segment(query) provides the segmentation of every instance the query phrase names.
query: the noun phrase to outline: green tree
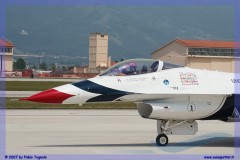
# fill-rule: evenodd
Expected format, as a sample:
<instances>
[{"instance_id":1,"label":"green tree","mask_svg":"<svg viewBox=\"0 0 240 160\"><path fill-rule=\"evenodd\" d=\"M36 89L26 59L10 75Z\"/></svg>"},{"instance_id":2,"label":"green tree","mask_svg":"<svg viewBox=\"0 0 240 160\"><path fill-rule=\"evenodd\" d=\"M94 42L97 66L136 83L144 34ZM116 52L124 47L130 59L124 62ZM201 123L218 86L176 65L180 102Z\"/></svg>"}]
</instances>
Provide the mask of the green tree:
<instances>
[{"instance_id":1,"label":"green tree","mask_svg":"<svg viewBox=\"0 0 240 160\"><path fill-rule=\"evenodd\" d=\"M41 63L39 67L41 71L42 70L47 70L47 66L45 62Z\"/></svg>"},{"instance_id":2,"label":"green tree","mask_svg":"<svg viewBox=\"0 0 240 160\"><path fill-rule=\"evenodd\" d=\"M15 69L17 69L22 70L26 68L26 63L24 59L22 58L18 58L15 62L14 60L13 67Z\"/></svg>"}]
</instances>

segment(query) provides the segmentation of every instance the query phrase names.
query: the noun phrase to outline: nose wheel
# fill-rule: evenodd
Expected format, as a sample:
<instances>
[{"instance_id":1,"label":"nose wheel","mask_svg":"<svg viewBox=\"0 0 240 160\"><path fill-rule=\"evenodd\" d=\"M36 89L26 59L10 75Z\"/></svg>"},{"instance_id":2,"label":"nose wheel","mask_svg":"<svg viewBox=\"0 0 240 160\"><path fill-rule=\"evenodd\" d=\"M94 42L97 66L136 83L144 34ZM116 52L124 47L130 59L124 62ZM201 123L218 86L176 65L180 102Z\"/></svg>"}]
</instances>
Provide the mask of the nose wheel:
<instances>
[{"instance_id":1,"label":"nose wheel","mask_svg":"<svg viewBox=\"0 0 240 160\"><path fill-rule=\"evenodd\" d=\"M159 134L156 138L156 142L158 146L166 146L168 143L168 137L164 134Z\"/></svg>"}]
</instances>

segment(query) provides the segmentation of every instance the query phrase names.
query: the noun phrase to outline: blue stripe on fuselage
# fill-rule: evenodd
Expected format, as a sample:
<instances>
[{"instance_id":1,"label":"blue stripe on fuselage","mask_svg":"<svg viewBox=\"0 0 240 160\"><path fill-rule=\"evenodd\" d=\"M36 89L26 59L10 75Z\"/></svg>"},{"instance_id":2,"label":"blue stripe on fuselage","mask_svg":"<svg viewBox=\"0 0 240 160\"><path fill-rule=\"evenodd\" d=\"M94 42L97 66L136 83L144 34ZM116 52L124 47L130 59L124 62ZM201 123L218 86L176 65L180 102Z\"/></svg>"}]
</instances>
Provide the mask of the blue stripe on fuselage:
<instances>
[{"instance_id":1,"label":"blue stripe on fuselage","mask_svg":"<svg viewBox=\"0 0 240 160\"><path fill-rule=\"evenodd\" d=\"M86 101L89 102L94 102L109 101L113 101L123 96L131 94L135 94L131 92L127 92L114 89L103 86L88 80L83 80L85 81L76 82L71 84L81 89L91 93L101 94L101 95L94 97Z\"/></svg>"}]
</instances>

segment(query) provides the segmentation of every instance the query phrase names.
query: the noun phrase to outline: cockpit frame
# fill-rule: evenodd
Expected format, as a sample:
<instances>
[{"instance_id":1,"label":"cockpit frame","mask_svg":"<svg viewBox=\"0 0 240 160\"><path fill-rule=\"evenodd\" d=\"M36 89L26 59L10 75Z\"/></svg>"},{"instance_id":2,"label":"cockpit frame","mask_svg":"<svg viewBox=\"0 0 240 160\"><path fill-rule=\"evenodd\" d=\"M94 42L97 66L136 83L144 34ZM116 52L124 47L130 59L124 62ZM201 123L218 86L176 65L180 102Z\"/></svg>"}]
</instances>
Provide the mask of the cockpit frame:
<instances>
[{"instance_id":1,"label":"cockpit frame","mask_svg":"<svg viewBox=\"0 0 240 160\"><path fill-rule=\"evenodd\" d=\"M183 67L183 66L172 64L170 63L157 60L149 59L129 59L131 60L127 60L120 62L113 66L108 69L99 75L100 76L123 76L136 75L145 74L162 71L163 70L174 68Z\"/></svg>"}]
</instances>

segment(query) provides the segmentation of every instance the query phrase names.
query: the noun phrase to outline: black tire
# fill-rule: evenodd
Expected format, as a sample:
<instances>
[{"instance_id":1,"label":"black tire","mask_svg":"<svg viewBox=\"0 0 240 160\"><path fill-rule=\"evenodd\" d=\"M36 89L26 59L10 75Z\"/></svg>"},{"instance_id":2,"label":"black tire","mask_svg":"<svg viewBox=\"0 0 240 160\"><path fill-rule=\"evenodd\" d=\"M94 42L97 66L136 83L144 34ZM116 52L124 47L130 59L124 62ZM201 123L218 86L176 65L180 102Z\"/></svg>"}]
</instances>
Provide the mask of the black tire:
<instances>
[{"instance_id":1,"label":"black tire","mask_svg":"<svg viewBox=\"0 0 240 160\"><path fill-rule=\"evenodd\" d=\"M159 134L156 138L156 144L159 146L166 146L168 143L168 137L164 134Z\"/></svg>"}]
</instances>

